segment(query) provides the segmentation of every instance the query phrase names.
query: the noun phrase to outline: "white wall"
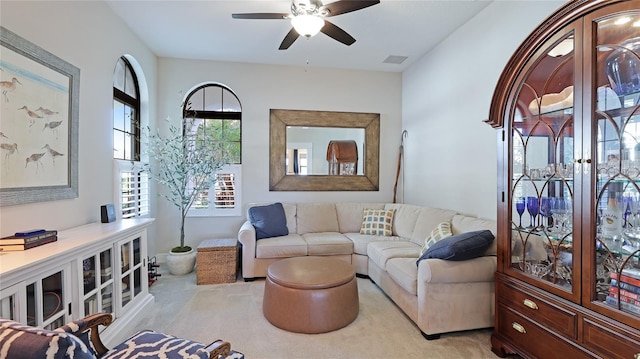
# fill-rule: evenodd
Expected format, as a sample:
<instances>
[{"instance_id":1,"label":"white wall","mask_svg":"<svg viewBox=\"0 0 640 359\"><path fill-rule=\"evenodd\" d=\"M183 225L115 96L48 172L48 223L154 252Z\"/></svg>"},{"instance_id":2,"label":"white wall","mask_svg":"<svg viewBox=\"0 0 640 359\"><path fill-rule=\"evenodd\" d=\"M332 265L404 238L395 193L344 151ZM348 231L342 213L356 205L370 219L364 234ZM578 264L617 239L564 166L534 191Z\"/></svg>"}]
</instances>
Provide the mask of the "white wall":
<instances>
[{"instance_id":1,"label":"white wall","mask_svg":"<svg viewBox=\"0 0 640 359\"><path fill-rule=\"evenodd\" d=\"M405 143L404 193L408 203L451 209L468 214L495 219L497 199L496 131L482 121L487 118L492 96L499 77L509 58L529 34L547 17L567 1L495 1L403 73L403 126L408 133Z\"/></svg>"},{"instance_id":2,"label":"white wall","mask_svg":"<svg viewBox=\"0 0 640 359\"><path fill-rule=\"evenodd\" d=\"M114 67L119 57L125 54L132 55L144 69L144 77L149 89L148 96L154 104L149 108L149 103L144 104L150 117L155 118L157 59L141 41L135 37L104 3L93 1L4 1L0 2L0 22L2 26L79 68L80 72L79 117L79 197L74 199L0 207L0 236L7 236L17 231L30 228L65 229L100 220L99 205L114 202L112 159L113 158L112 135L113 130L112 109L113 92L112 81Z\"/></svg>"},{"instance_id":3,"label":"white wall","mask_svg":"<svg viewBox=\"0 0 640 359\"><path fill-rule=\"evenodd\" d=\"M194 87L204 82L216 82L224 84L234 91L242 105L242 120L243 156L242 177L243 203L267 201L297 202L366 201L391 201L401 128L401 74L388 72L353 71L329 69L248 64L162 58L159 62L159 117L177 120L180 114L181 91L185 95ZM380 146L380 191L374 192L269 192L269 109L282 109L381 113ZM202 239L221 237L236 237L238 229L243 221L243 217L224 217L220 218L187 218L185 243L196 246ZM161 206L157 218L158 240L157 249L160 254L177 245L178 227L178 217L175 208Z\"/></svg>"}]
</instances>

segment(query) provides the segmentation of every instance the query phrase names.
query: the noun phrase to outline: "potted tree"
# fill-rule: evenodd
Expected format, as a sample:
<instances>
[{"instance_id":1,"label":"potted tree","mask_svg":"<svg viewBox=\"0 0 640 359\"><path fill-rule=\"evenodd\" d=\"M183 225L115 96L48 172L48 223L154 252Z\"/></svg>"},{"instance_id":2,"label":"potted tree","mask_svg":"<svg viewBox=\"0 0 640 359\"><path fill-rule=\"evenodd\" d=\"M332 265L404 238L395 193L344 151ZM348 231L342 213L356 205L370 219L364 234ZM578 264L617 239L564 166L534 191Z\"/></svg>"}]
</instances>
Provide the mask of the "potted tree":
<instances>
[{"instance_id":1,"label":"potted tree","mask_svg":"<svg viewBox=\"0 0 640 359\"><path fill-rule=\"evenodd\" d=\"M182 275L192 272L195 264L196 254L193 248L185 244L185 220L190 208L198 201L207 201L207 191L213 185L215 173L221 168L228 163L222 150L222 145L207 135L201 125L201 120L195 119L186 119L179 127L168 120L168 128L165 136L159 130L153 131L147 128L147 148L145 152L149 157L150 163L143 165L144 171L148 173L150 179L164 187L164 191L159 191L159 195L177 208L180 212L180 222L179 245L171 249L167 258L167 263L171 274Z\"/></svg>"}]
</instances>

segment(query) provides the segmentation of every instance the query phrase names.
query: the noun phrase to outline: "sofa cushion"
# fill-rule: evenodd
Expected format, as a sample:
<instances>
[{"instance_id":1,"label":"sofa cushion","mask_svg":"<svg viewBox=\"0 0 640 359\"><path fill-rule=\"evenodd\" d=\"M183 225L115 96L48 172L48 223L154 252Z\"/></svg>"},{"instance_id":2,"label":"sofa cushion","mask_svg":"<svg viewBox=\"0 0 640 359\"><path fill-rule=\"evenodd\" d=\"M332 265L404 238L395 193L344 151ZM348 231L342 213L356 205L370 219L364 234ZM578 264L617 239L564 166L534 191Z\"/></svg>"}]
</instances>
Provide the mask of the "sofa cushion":
<instances>
[{"instance_id":1,"label":"sofa cushion","mask_svg":"<svg viewBox=\"0 0 640 359\"><path fill-rule=\"evenodd\" d=\"M286 236L266 238L256 241L256 258L282 258L298 256L307 256L307 244L299 234L290 234Z\"/></svg>"},{"instance_id":2,"label":"sofa cushion","mask_svg":"<svg viewBox=\"0 0 640 359\"><path fill-rule=\"evenodd\" d=\"M416 222L422 207L405 204L386 204L384 209L395 209L396 213L393 224L393 235L401 237L401 238L410 239L415 227Z\"/></svg>"},{"instance_id":3,"label":"sofa cushion","mask_svg":"<svg viewBox=\"0 0 640 359\"><path fill-rule=\"evenodd\" d=\"M382 269L386 270L387 261L392 258L411 258L415 261L419 256L420 246L407 240L398 240L394 241L382 241L370 243L367 248L367 255L371 261L372 261Z\"/></svg>"},{"instance_id":4,"label":"sofa cushion","mask_svg":"<svg viewBox=\"0 0 640 359\"><path fill-rule=\"evenodd\" d=\"M472 231L448 237L439 241L427 249L427 251L420 257L416 263L423 259L431 258L435 258L456 261L461 261L476 258L484 255L484 253L494 240L494 235L488 230Z\"/></svg>"},{"instance_id":5,"label":"sofa cushion","mask_svg":"<svg viewBox=\"0 0 640 359\"><path fill-rule=\"evenodd\" d=\"M90 349L77 337L69 333L52 331L24 325L20 323L6 319L0 319L0 348L2 348L2 357L13 358L41 358L64 359L68 358L81 359L96 358Z\"/></svg>"},{"instance_id":6,"label":"sofa cushion","mask_svg":"<svg viewBox=\"0 0 640 359\"><path fill-rule=\"evenodd\" d=\"M490 230L495 236L497 233L497 223L495 220L491 220L461 215L456 215L451 219L452 231L454 235L472 231L485 230ZM497 241L493 241L493 242L486 251L484 255L496 255L497 251Z\"/></svg>"},{"instance_id":7,"label":"sofa cushion","mask_svg":"<svg viewBox=\"0 0 640 359\"><path fill-rule=\"evenodd\" d=\"M414 295L417 295L417 275L418 271L415 262L415 258L393 258L388 260L386 269L389 276L393 279L395 283L402 287L406 291Z\"/></svg>"},{"instance_id":8,"label":"sofa cushion","mask_svg":"<svg viewBox=\"0 0 640 359\"><path fill-rule=\"evenodd\" d=\"M289 231L289 233L298 233L297 230L297 208L296 204L288 203L282 203L285 213L287 223L287 227Z\"/></svg>"},{"instance_id":9,"label":"sofa cushion","mask_svg":"<svg viewBox=\"0 0 640 359\"><path fill-rule=\"evenodd\" d=\"M341 233L333 232L322 232L320 233L308 233L301 235L303 239L307 244L307 255L334 255L353 254L353 242Z\"/></svg>"},{"instance_id":10,"label":"sofa cushion","mask_svg":"<svg viewBox=\"0 0 640 359\"><path fill-rule=\"evenodd\" d=\"M386 210L366 209L363 212L363 219L360 231L361 234L369 235L392 236L392 228L395 209Z\"/></svg>"},{"instance_id":11,"label":"sofa cushion","mask_svg":"<svg viewBox=\"0 0 640 359\"><path fill-rule=\"evenodd\" d=\"M423 246L420 252L421 257L427 249L442 239L452 236L453 234L451 230L451 222L446 221L439 224L431 231L430 235L426 238Z\"/></svg>"},{"instance_id":12,"label":"sofa cushion","mask_svg":"<svg viewBox=\"0 0 640 359\"><path fill-rule=\"evenodd\" d=\"M331 232L339 232L338 222L335 203L297 203L297 233L302 234L308 233Z\"/></svg>"},{"instance_id":13,"label":"sofa cushion","mask_svg":"<svg viewBox=\"0 0 640 359\"><path fill-rule=\"evenodd\" d=\"M256 239L260 239L273 237L284 236L289 234L286 221L287 222L284 209L282 203L275 203L270 205L250 207L249 212L249 220L256 230Z\"/></svg>"},{"instance_id":14,"label":"sofa cushion","mask_svg":"<svg viewBox=\"0 0 640 359\"><path fill-rule=\"evenodd\" d=\"M366 235L358 233L345 233L343 234L353 242L353 253L367 256L367 248L368 244L372 242L383 241L392 241L400 239L394 236L388 236Z\"/></svg>"},{"instance_id":15,"label":"sofa cushion","mask_svg":"<svg viewBox=\"0 0 640 359\"><path fill-rule=\"evenodd\" d=\"M415 228L410 238L413 242L422 246L424 243L425 238L429 236L431 231L440 223L447 221L451 221L456 214L455 211L441 209L429 207L423 207L420 212L415 225Z\"/></svg>"},{"instance_id":16,"label":"sofa cushion","mask_svg":"<svg viewBox=\"0 0 640 359\"><path fill-rule=\"evenodd\" d=\"M384 203L369 203L349 202L345 203L341 202L336 202L336 208L340 233L356 233L360 231L363 219L363 211L366 209L384 209Z\"/></svg>"}]
</instances>

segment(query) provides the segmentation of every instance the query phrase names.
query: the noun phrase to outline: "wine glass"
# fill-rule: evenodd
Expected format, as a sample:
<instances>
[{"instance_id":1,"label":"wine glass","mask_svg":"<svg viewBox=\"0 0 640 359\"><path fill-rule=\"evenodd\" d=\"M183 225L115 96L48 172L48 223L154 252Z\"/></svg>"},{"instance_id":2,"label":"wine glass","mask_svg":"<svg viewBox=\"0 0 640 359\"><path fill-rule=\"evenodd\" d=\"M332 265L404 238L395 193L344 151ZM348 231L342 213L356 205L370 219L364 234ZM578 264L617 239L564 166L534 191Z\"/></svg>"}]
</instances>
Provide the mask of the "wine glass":
<instances>
[{"instance_id":1,"label":"wine glass","mask_svg":"<svg viewBox=\"0 0 640 359\"><path fill-rule=\"evenodd\" d=\"M564 209L564 202L563 204L564 199L560 197L553 197L551 200L551 211L554 224L554 231L561 235L563 225L562 221Z\"/></svg>"},{"instance_id":2,"label":"wine glass","mask_svg":"<svg viewBox=\"0 0 640 359\"><path fill-rule=\"evenodd\" d=\"M540 206L539 211L541 215L547 219L547 226L551 228L551 221L550 219L552 215L551 208L551 198L547 197L542 197L540 200Z\"/></svg>"},{"instance_id":3,"label":"wine glass","mask_svg":"<svg viewBox=\"0 0 640 359\"><path fill-rule=\"evenodd\" d=\"M527 197L527 205L526 203L527 210L530 215L530 226L531 228L535 228L536 217L538 213L539 209L539 204L538 199L537 197L529 196L531 197Z\"/></svg>"},{"instance_id":4,"label":"wine glass","mask_svg":"<svg viewBox=\"0 0 640 359\"><path fill-rule=\"evenodd\" d=\"M551 204L551 210L553 219L556 224L558 234L561 235L569 228L566 222L570 217L571 203L569 199L564 197L553 197Z\"/></svg>"},{"instance_id":5,"label":"wine glass","mask_svg":"<svg viewBox=\"0 0 640 359\"><path fill-rule=\"evenodd\" d=\"M526 204L525 197L517 197L515 200L516 206L516 210L519 215L519 224L518 228L523 228L522 225L522 216L525 210Z\"/></svg>"}]
</instances>

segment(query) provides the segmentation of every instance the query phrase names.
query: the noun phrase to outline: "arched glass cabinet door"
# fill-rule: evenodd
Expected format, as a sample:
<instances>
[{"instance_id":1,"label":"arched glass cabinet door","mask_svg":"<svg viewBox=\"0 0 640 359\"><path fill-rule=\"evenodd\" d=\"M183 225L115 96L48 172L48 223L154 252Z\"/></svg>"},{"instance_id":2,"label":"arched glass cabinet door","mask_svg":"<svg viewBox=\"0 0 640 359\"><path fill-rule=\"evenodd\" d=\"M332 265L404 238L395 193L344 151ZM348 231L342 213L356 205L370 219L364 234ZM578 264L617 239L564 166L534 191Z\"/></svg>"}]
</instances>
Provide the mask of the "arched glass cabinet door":
<instances>
[{"instance_id":1,"label":"arched glass cabinet door","mask_svg":"<svg viewBox=\"0 0 640 359\"><path fill-rule=\"evenodd\" d=\"M574 91L576 60L575 56L576 38L574 28L568 27L562 33L553 37L531 61L516 90L509 115L510 151L510 179L509 188L511 231L511 247L509 269L515 276L538 285L542 282L557 288L567 296L578 295L573 291L574 251L574 228L573 221L574 205L574 140L575 118L573 90Z\"/></svg>"},{"instance_id":2,"label":"arched glass cabinet door","mask_svg":"<svg viewBox=\"0 0 640 359\"><path fill-rule=\"evenodd\" d=\"M590 251L596 259L591 274L591 293L588 299L640 318L640 184L640 9L610 14L593 20L595 48L590 57L595 68L595 76L586 83L594 94L591 106L591 122L593 157L596 169L592 176L595 192L592 196L596 217L591 229L593 234Z\"/></svg>"}]
</instances>

